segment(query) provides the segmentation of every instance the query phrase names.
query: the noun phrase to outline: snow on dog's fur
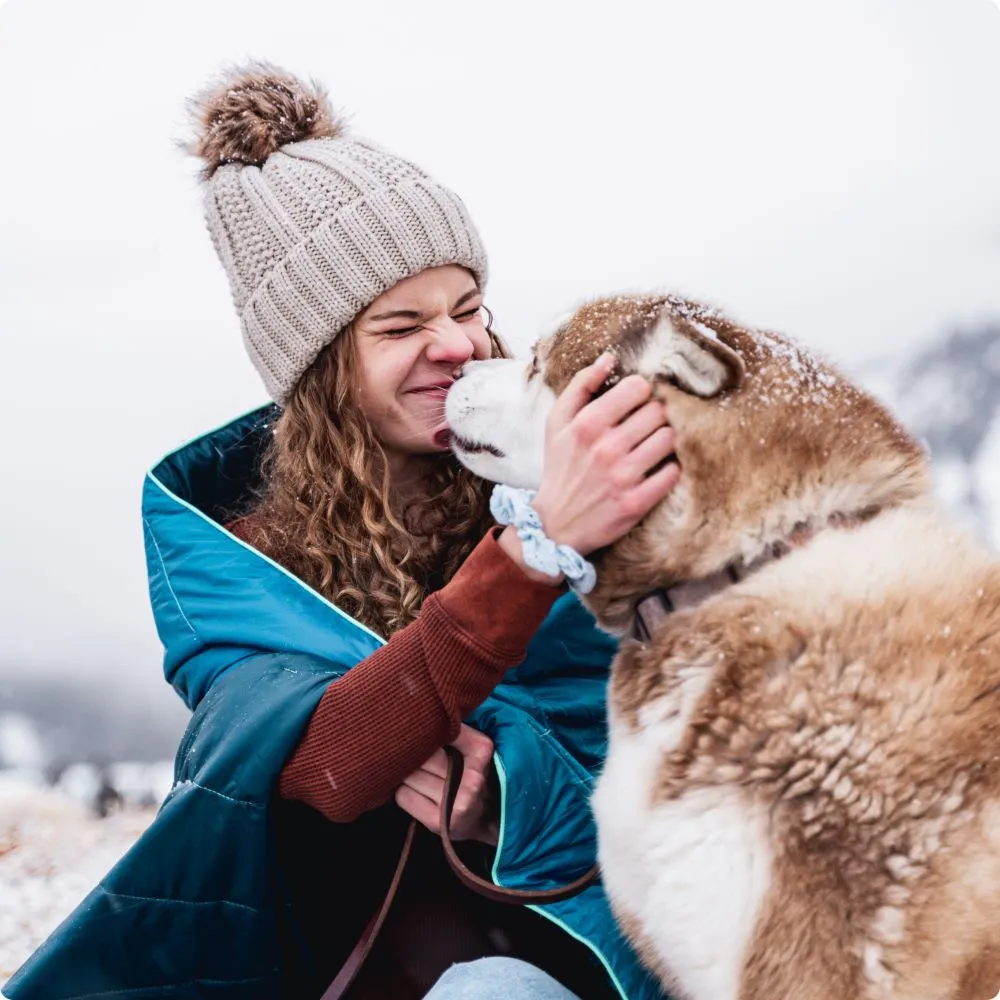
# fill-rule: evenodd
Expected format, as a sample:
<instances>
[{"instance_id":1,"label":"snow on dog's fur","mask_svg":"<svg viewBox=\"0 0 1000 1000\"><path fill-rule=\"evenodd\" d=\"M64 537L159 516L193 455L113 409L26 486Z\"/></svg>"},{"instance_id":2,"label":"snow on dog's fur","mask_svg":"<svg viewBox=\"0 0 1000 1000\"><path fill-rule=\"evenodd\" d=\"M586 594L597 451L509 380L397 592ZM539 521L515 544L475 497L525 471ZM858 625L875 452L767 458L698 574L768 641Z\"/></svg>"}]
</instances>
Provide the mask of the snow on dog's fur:
<instances>
[{"instance_id":1,"label":"snow on dog's fur","mask_svg":"<svg viewBox=\"0 0 1000 1000\"><path fill-rule=\"evenodd\" d=\"M699 605L666 617L647 644L623 638L609 687L609 757L594 797L604 882L617 916L640 954L675 996L698 1000L988 1000L1000 986L1000 567L992 556L950 523L931 501L925 456L882 405L780 335L741 328L713 309L673 296L605 299L588 304L536 347L530 362L490 361L471 365L449 394L447 412L459 458L487 478L527 487L539 485L545 415L574 374L608 348L617 355L619 376L638 371L651 379L674 427L682 476L674 492L625 537L594 557L599 583L586 600L604 628L624 637L643 596L732 567L750 568L744 578ZM774 546L787 554L754 569L751 563Z\"/></svg>"}]
</instances>

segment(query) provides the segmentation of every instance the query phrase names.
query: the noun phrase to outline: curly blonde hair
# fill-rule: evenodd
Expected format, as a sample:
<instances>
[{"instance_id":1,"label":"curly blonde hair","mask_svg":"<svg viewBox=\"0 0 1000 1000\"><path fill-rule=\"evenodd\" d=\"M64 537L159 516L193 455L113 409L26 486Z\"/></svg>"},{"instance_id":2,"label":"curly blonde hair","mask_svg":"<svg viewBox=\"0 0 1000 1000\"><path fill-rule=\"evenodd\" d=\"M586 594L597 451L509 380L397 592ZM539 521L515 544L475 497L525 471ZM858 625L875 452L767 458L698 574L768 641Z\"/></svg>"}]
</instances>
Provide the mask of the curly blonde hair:
<instances>
[{"instance_id":1,"label":"curly blonde hair","mask_svg":"<svg viewBox=\"0 0 1000 1000\"><path fill-rule=\"evenodd\" d=\"M488 484L461 466L450 452L427 457L426 493L400 507L394 496L385 452L357 403L357 361L353 331L349 327L324 350L295 386L275 424L273 438L263 459L263 485L255 508L246 520L248 541L369 628L386 637L415 619L426 596L448 581L491 525ZM493 357L509 357L506 346L487 324Z\"/></svg>"}]
</instances>

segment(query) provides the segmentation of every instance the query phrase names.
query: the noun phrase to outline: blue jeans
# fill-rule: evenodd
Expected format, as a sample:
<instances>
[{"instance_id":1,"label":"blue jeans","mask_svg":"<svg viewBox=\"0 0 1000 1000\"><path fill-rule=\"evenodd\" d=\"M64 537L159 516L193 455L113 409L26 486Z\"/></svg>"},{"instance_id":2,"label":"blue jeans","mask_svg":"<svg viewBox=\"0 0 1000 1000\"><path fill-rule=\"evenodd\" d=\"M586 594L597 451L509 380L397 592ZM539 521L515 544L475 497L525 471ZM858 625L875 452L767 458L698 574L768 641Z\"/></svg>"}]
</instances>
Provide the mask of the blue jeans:
<instances>
[{"instance_id":1,"label":"blue jeans","mask_svg":"<svg viewBox=\"0 0 1000 1000\"><path fill-rule=\"evenodd\" d=\"M425 996L425 1000L523 1000L579 1000L576 996L554 979L536 967L520 960L506 957L488 957L469 962L455 964L443 975Z\"/></svg>"}]
</instances>

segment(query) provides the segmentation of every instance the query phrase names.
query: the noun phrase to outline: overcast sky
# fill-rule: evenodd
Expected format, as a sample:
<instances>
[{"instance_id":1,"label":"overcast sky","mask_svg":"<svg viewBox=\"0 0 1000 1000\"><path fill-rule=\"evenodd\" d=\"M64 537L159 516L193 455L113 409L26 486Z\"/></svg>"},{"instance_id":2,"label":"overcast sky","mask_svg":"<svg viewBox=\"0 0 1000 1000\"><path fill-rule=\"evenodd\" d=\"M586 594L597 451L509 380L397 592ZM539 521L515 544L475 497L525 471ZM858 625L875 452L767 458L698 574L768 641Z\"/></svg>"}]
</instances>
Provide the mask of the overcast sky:
<instances>
[{"instance_id":1,"label":"overcast sky","mask_svg":"<svg viewBox=\"0 0 1000 1000\"><path fill-rule=\"evenodd\" d=\"M955 324L1000 318L1000 13L990 0L618 0L614 3L283 0L178 0L154 5L127 0L9 0L0 10L0 83L5 119L0 166L0 328L8 426L0 507L0 672L109 672L149 690L159 683L159 648L148 611L139 512L142 474L162 453L266 399L243 350L227 287L203 226L194 164L173 145L183 132L184 100L226 64L261 57L323 82L356 131L416 160L462 194L485 237L493 271L487 297L509 342L523 351L551 317L585 296L623 289L671 288L707 298L747 321L783 328L850 365L924 342Z\"/></svg>"}]
</instances>

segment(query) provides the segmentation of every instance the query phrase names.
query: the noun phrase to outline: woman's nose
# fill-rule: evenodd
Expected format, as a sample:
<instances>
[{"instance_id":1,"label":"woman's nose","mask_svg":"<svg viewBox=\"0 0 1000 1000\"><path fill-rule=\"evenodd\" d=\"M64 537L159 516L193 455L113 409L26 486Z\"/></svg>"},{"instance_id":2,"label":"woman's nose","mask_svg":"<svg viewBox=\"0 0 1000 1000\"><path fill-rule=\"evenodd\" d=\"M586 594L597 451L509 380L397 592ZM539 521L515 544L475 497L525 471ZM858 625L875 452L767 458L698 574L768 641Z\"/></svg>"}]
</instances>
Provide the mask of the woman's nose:
<instances>
[{"instance_id":1,"label":"woman's nose","mask_svg":"<svg viewBox=\"0 0 1000 1000\"><path fill-rule=\"evenodd\" d=\"M436 331L427 351L428 361L452 364L460 366L472 358L475 350L475 345L467 335L461 324L449 319Z\"/></svg>"}]
</instances>

